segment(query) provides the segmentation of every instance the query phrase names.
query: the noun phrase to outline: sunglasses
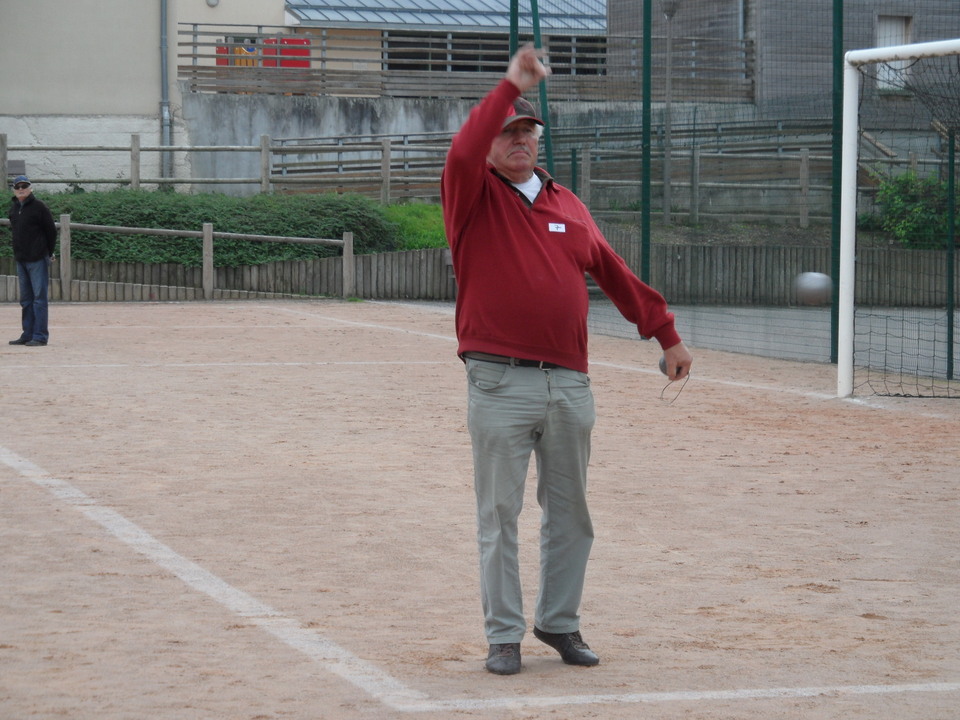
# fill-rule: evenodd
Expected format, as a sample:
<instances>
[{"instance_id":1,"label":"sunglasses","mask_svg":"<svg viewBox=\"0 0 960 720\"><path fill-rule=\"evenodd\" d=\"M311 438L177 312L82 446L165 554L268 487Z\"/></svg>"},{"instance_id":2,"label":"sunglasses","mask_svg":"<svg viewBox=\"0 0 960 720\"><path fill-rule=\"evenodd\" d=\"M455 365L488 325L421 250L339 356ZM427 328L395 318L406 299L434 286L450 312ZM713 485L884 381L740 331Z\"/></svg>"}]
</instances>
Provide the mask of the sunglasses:
<instances>
[{"instance_id":1,"label":"sunglasses","mask_svg":"<svg viewBox=\"0 0 960 720\"><path fill-rule=\"evenodd\" d=\"M21 190L26 189L31 186L30 185L30 184L24 183L22 183L14 185L14 189L17 190Z\"/></svg>"}]
</instances>

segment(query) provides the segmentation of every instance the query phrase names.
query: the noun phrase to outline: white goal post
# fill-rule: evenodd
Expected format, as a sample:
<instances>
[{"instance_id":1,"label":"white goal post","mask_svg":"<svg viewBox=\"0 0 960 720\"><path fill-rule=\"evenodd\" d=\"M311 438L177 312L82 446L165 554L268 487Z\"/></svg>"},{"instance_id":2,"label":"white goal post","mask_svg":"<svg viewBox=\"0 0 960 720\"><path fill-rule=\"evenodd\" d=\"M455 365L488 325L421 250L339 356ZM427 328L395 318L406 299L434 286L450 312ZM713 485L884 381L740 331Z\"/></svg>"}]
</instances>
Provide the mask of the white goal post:
<instances>
[{"instance_id":1,"label":"white goal post","mask_svg":"<svg viewBox=\"0 0 960 720\"><path fill-rule=\"evenodd\" d=\"M840 249L838 307L838 345L837 396L843 398L853 393L854 348L854 303L856 240L859 100L860 78L858 67L867 64L952 55L960 55L960 38L956 39L849 51L844 55L841 155Z\"/></svg>"}]
</instances>

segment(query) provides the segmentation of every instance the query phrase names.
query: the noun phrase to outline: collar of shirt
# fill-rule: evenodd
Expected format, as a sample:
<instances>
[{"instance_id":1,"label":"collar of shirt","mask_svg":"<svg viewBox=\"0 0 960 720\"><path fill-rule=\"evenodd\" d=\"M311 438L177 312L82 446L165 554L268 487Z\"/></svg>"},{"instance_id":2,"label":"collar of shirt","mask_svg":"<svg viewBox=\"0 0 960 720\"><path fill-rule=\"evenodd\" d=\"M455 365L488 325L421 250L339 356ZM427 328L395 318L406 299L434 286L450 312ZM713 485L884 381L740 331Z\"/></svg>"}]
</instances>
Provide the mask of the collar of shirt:
<instances>
[{"instance_id":1,"label":"collar of shirt","mask_svg":"<svg viewBox=\"0 0 960 720\"><path fill-rule=\"evenodd\" d=\"M530 179L523 183L510 183L528 198L531 204L532 204L538 195L543 185L543 181L541 179L536 173L533 173Z\"/></svg>"}]
</instances>

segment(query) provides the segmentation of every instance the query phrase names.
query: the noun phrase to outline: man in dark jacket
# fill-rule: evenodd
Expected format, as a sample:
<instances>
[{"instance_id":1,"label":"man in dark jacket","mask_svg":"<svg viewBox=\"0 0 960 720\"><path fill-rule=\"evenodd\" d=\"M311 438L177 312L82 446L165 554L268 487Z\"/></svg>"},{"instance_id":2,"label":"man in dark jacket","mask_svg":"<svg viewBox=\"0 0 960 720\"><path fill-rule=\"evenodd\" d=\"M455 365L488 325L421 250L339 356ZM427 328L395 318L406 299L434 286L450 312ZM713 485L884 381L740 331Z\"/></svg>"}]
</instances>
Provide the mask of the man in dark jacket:
<instances>
[{"instance_id":1,"label":"man in dark jacket","mask_svg":"<svg viewBox=\"0 0 960 720\"><path fill-rule=\"evenodd\" d=\"M46 205L33 195L31 181L22 175L15 178L13 184L14 194L8 214L11 229L14 257L17 264L22 312L22 333L20 337L10 341L10 345L45 346L48 342L48 300L49 270L54 254L57 232L52 214Z\"/></svg>"}]
</instances>

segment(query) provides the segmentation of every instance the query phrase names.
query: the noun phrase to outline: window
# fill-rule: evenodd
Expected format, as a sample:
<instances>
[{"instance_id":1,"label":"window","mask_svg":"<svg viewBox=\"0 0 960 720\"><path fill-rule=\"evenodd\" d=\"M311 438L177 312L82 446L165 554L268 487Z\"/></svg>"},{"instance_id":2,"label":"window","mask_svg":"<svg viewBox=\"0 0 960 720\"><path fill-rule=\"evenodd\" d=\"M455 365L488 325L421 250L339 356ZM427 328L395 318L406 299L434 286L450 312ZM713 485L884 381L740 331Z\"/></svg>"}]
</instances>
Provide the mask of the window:
<instances>
[{"instance_id":1,"label":"window","mask_svg":"<svg viewBox=\"0 0 960 720\"><path fill-rule=\"evenodd\" d=\"M509 56L509 36L505 34L488 34L408 32L386 31L384 35L384 49L386 69L396 71L448 71L501 73L505 71ZM606 38L600 37L551 36L547 40L548 61L555 74L600 75L605 74L606 51ZM522 35L519 39L521 45L533 39Z\"/></svg>"},{"instance_id":2,"label":"window","mask_svg":"<svg viewBox=\"0 0 960 720\"><path fill-rule=\"evenodd\" d=\"M553 74L586 75L605 75L606 47L606 37L598 37L552 36L548 39L547 46L549 54L548 60Z\"/></svg>"},{"instance_id":3,"label":"window","mask_svg":"<svg viewBox=\"0 0 960 720\"><path fill-rule=\"evenodd\" d=\"M907 16L901 16L879 15L877 19L877 34L876 43L877 47L885 47L903 45L911 43L912 29L912 18ZM904 78L909 61L892 61L880 64L877 70L877 87L881 90L902 90L904 86Z\"/></svg>"}]
</instances>

